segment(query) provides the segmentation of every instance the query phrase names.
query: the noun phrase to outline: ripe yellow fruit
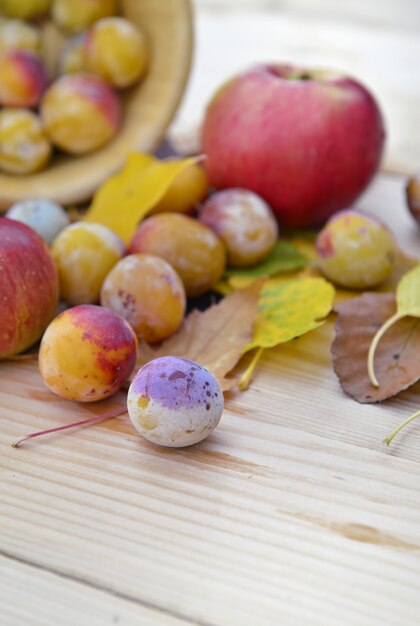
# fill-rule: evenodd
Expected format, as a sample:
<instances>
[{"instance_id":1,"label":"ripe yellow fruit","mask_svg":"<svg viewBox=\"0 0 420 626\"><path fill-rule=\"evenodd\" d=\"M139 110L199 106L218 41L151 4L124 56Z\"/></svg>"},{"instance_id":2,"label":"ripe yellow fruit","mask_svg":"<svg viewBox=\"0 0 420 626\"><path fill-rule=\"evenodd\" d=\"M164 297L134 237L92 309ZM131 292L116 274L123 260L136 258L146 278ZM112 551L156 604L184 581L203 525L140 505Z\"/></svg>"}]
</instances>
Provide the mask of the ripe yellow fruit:
<instances>
[{"instance_id":1,"label":"ripe yellow fruit","mask_svg":"<svg viewBox=\"0 0 420 626\"><path fill-rule=\"evenodd\" d=\"M61 298L71 305L84 304L92 304L98 302L103 281L110 270L124 254L124 247L118 236L111 230L102 224L78 222L67 227L61 231L54 241L51 250L54 259L58 270Z\"/></svg>"},{"instance_id":2,"label":"ripe yellow fruit","mask_svg":"<svg viewBox=\"0 0 420 626\"><path fill-rule=\"evenodd\" d=\"M0 0L0 13L2 13L9 17L11 17L29 20L44 15L50 8L52 0Z\"/></svg>"},{"instance_id":3,"label":"ripe yellow fruit","mask_svg":"<svg viewBox=\"0 0 420 626\"><path fill-rule=\"evenodd\" d=\"M0 54L10 50L24 50L35 53L39 53L41 48L41 38L39 30L32 25L17 19L0 21Z\"/></svg>"},{"instance_id":4,"label":"ripe yellow fruit","mask_svg":"<svg viewBox=\"0 0 420 626\"><path fill-rule=\"evenodd\" d=\"M131 253L140 252L160 256L170 263L178 273L183 282L187 296L197 296L209 290L216 284L223 274L226 263L226 252L223 243L211 229L192 218L178 213L162 213L148 218L141 223L134 234L130 247Z\"/></svg>"},{"instance_id":5,"label":"ripe yellow fruit","mask_svg":"<svg viewBox=\"0 0 420 626\"><path fill-rule=\"evenodd\" d=\"M207 176L201 164L196 163L183 170L175 179L163 197L153 209L150 214L173 212L188 214L193 212L195 206L206 198L209 190L209 184Z\"/></svg>"},{"instance_id":6,"label":"ripe yellow fruit","mask_svg":"<svg viewBox=\"0 0 420 626\"><path fill-rule=\"evenodd\" d=\"M117 263L105 278L101 291L101 304L121 315L130 323L137 335L149 343L159 342L171 336L179 327L183 320L186 304L186 298L183 283L175 270L163 259L152 255L142 254L127 255Z\"/></svg>"},{"instance_id":7,"label":"ripe yellow fruit","mask_svg":"<svg viewBox=\"0 0 420 626\"><path fill-rule=\"evenodd\" d=\"M68 74L61 77L50 86L44 95L41 105L41 116L46 133L53 144L70 153L76 155L92 152L106 144L116 133L119 127L121 118L120 105L117 97L111 88L103 80L98 77L86 74Z\"/></svg>"},{"instance_id":8,"label":"ripe yellow fruit","mask_svg":"<svg viewBox=\"0 0 420 626\"><path fill-rule=\"evenodd\" d=\"M336 284L346 288L355 289L376 287L388 277L394 267L398 252L395 240L392 234L385 225L375 218L354 210L345 210L337 213L330 219L319 234L316 241L317 260L319 268L326 277Z\"/></svg>"},{"instance_id":9,"label":"ripe yellow fruit","mask_svg":"<svg viewBox=\"0 0 420 626\"><path fill-rule=\"evenodd\" d=\"M143 76L146 70L148 58L148 48L145 34L125 18L118 17L109 17L98 21L89 32L86 40L85 53L86 64L88 69L101 77L115 87L120 88L125 88L134 84Z\"/></svg>"},{"instance_id":10,"label":"ripe yellow fruit","mask_svg":"<svg viewBox=\"0 0 420 626\"><path fill-rule=\"evenodd\" d=\"M123 318L112 311L95 305L81 305L66 310L54 319L47 328L42 339L39 354L39 365L42 377L49 389L61 397L81 402L90 402L104 399L115 393L125 382L134 368L137 354L137 339L131 327Z\"/></svg>"},{"instance_id":11,"label":"ripe yellow fruit","mask_svg":"<svg viewBox=\"0 0 420 626\"><path fill-rule=\"evenodd\" d=\"M0 169L11 174L29 174L43 169L47 164L51 155L51 146L43 130L40 119L34 112L23 109L12 109L5 108L0 113Z\"/></svg>"},{"instance_id":12,"label":"ripe yellow fruit","mask_svg":"<svg viewBox=\"0 0 420 626\"><path fill-rule=\"evenodd\" d=\"M54 0L52 8L52 16L57 25L70 32L80 32L88 28L98 20L104 17L110 16L115 14L117 10L117 4L116 0ZM11 2L16 2L16 0L8 0Z\"/></svg>"}]
</instances>

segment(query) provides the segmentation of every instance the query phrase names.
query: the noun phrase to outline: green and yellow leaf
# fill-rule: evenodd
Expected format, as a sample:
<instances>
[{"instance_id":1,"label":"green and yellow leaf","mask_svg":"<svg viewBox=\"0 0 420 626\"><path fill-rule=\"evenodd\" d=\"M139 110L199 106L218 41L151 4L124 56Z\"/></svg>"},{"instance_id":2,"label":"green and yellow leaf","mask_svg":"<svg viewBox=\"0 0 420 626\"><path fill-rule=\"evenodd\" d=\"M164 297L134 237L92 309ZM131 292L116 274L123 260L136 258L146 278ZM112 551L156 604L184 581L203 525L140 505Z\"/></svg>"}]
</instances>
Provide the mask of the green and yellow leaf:
<instances>
[{"instance_id":1,"label":"green and yellow leaf","mask_svg":"<svg viewBox=\"0 0 420 626\"><path fill-rule=\"evenodd\" d=\"M282 272L290 272L299 270L307 266L308 262L307 258L302 254L298 250L293 244L288 241L283 239L279 239L270 254L260 264L247 268L231 268L226 270L225 276L228 280L232 278L243 278L255 280L262 277L270 277Z\"/></svg>"},{"instance_id":2,"label":"green and yellow leaf","mask_svg":"<svg viewBox=\"0 0 420 626\"><path fill-rule=\"evenodd\" d=\"M262 289L259 302L258 312L254 329L254 336L252 342L247 346L246 351L256 347L269 348L290 340L318 327L325 322L325 318L332 309L335 290L333 286L323 278L315 278L310 277L284 282L274 279L267 280Z\"/></svg>"},{"instance_id":3,"label":"green and yellow leaf","mask_svg":"<svg viewBox=\"0 0 420 626\"><path fill-rule=\"evenodd\" d=\"M258 361L264 349L286 342L314 329L323 324L326 317L332 309L335 291L333 286L323 278L307 277L285 282L281 278L267 280L263 287L261 292L253 339L246 347L244 352L258 348L253 358L241 379L239 385L242 390L247 388Z\"/></svg>"}]
</instances>

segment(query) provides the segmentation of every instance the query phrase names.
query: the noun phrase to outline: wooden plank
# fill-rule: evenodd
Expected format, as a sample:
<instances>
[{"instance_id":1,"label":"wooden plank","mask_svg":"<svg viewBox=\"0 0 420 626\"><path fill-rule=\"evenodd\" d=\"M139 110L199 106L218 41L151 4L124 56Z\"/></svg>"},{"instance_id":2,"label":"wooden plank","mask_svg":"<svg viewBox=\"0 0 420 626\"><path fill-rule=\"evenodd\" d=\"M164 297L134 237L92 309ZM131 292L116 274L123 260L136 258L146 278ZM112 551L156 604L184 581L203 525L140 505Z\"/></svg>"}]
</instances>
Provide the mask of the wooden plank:
<instances>
[{"instance_id":1,"label":"wooden plank","mask_svg":"<svg viewBox=\"0 0 420 626\"><path fill-rule=\"evenodd\" d=\"M107 624L122 624L126 626L150 626L158 624L162 626L187 626L192 623L165 614L159 610L144 606L139 603L114 596L102 590L94 589L85 583L67 579L54 573L11 559L0 556L0 607L2 624L9 626L20 626L24 624L32 626L44 626L58 623L62 626L103 626Z\"/></svg>"},{"instance_id":2,"label":"wooden plank","mask_svg":"<svg viewBox=\"0 0 420 626\"><path fill-rule=\"evenodd\" d=\"M49 585L64 594L65 604L80 596L81 604L99 621L103 615L112 616L116 605L129 624L140 603L146 612L154 606L166 613L149 614L152 624L171 624L170 617L210 626L300 625L305 622L315 626L417 626L420 607L420 430L415 423L388 450L381 440L400 420L418 408L420 385L381 405L361 406L343 394L331 367L329 348L333 332L332 320L306 336L265 353L251 388L245 393L227 396L225 413L218 429L204 442L192 448L175 450L157 448L140 439L125 416L76 433L60 434L13 450L8 444L32 430L46 428L101 412L121 401L122 395L101 405L78 405L56 398L44 388L35 361L0 363L1 448L0 463L0 553L11 557L0 582L9 579L16 595L5 594L4 603L15 622L21 613L14 612L20 584L33 587L32 607L46 617L56 606L44 597ZM420 251L420 234L404 205L402 178L381 175L360 201L361 207L383 217L397 235L400 246L413 253ZM14 558L37 567L33 575L19 563Z\"/></svg>"},{"instance_id":3,"label":"wooden plank","mask_svg":"<svg viewBox=\"0 0 420 626\"><path fill-rule=\"evenodd\" d=\"M290 424L290 389L281 384L273 360L266 358L253 393L259 396L259 410L230 401L220 428L205 443L187 450L160 450L140 440L126 420L116 420L72 436L64 436L16 450L5 447L0 461L2 482L0 518L1 534L0 549L71 577L87 579L89 583L207 624L270 624L275 623L300 624L311 617L311 624L344 624L395 625L401 618L406 626L417 624L419 606L420 546L419 464L362 447L363 442L379 441L383 433L378 409L367 432L356 432L354 445L303 431L306 421L315 419L308 398L319 407L316 417L328 427L332 416L326 415L325 396L314 396L314 390L327 371L322 363L314 362L318 377L314 381L290 371L287 379L294 382L294 394L304 398L294 420L302 419L298 428ZM7 380L10 391L3 410L2 440L6 442L36 424L45 428L70 417L70 408L57 402L36 402L27 392L26 377L37 383L33 365L25 364L20 386L21 400L19 409L11 405L14 394L11 366L2 365L2 381ZM340 414L344 404L335 393L326 398ZM360 407L347 408L349 437L352 429L351 414Z\"/></svg>"}]
</instances>

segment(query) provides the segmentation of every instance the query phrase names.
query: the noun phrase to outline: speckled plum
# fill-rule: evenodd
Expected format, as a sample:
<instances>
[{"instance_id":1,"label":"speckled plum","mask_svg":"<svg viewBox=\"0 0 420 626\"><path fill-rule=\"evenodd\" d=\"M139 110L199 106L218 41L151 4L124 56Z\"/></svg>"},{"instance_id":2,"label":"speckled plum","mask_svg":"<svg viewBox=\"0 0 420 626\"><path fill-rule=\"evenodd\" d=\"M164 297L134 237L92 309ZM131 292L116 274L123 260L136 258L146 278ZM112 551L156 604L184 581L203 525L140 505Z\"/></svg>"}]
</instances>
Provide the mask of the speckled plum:
<instances>
[{"instance_id":1,"label":"speckled plum","mask_svg":"<svg viewBox=\"0 0 420 626\"><path fill-rule=\"evenodd\" d=\"M117 0L53 0L52 11L52 17L55 23L63 29L69 32L81 32L102 18L113 15L117 12Z\"/></svg>"},{"instance_id":2,"label":"speckled plum","mask_svg":"<svg viewBox=\"0 0 420 626\"><path fill-rule=\"evenodd\" d=\"M168 356L158 358L144 365L137 373L130 386L128 394L128 410L131 421L140 434L149 441L162 446L173 447L189 446L205 439L215 428L219 422L224 408L224 399L219 383L210 372L195 362L181 357Z\"/></svg>"},{"instance_id":3,"label":"speckled plum","mask_svg":"<svg viewBox=\"0 0 420 626\"><path fill-rule=\"evenodd\" d=\"M224 242L227 252L228 264L233 267L246 267L251 266L263 260L270 252L276 243L278 235L278 229L276 220L268 204L256 194L248 190L237 188L214 193L204 204L200 216L200 222L212 229Z\"/></svg>"},{"instance_id":4,"label":"speckled plum","mask_svg":"<svg viewBox=\"0 0 420 626\"><path fill-rule=\"evenodd\" d=\"M0 110L0 169L11 174L24 175L39 171L45 168L51 156L52 148L43 130L41 122L37 114L29 110L9 107Z\"/></svg>"},{"instance_id":5,"label":"speckled plum","mask_svg":"<svg viewBox=\"0 0 420 626\"><path fill-rule=\"evenodd\" d=\"M139 254L125 256L110 271L103 282L100 299L102 305L113 310L124 317L132 326L137 335L149 343L159 342L171 336L180 326L184 316L186 305L185 290L182 281L172 266L163 259L152 255Z\"/></svg>"},{"instance_id":6,"label":"speckled plum","mask_svg":"<svg viewBox=\"0 0 420 626\"><path fill-rule=\"evenodd\" d=\"M12 19L8 20L0 21L0 54L3 54L8 51L13 50L24 50L35 53L39 53L41 50L41 38L40 31L33 25L18 19Z\"/></svg>"},{"instance_id":7,"label":"speckled plum","mask_svg":"<svg viewBox=\"0 0 420 626\"><path fill-rule=\"evenodd\" d=\"M4 13L8 17L24 19L27 20L37 18L46 14L50 7L52 0L0 0L0 13Z\"/></svg>"},{"instance_id":8,"label":"speckled plum","mask_svg":"<svg viewBox=\"0 0 420 626\"><path fill-rule=\"evenodd\" d=\"M45 67L43 63L39 57L33 53L25 50L9 50L0 56L0 103L2 106L21 107L33 107L38 105L42 95L47 85L47 77Z\"/></svg>"},{"instance_id":9,"label":"speckled plum","mask_svg":"<svg viewBox=\"0 0 420 626\"><path fill-rule=\"evenodd\" d=\"M80 221L69 225L58 234L51 247L51 251L58 270L61 298L71 305L88 304L93 304L99 301L102 284L108 273L124 254L125 249L122 241L113 231L103 224Z\"/></svg>"},{"instance_id":10,"label":"speckled plum","mask_svg":"<svg viewBox=\"0 0 420 626\"><path fill-rule=\"evenodd\" d=\"M327 223L319 234L316 241L317 263L319 268L324 275L334 283L343 287L353 289L372 288L377 286L389 276L396 262L398 251L394 236L386 226L374 217L355 210L344 210L334 215Z\"/></svg>"},{"instance_id":11,"label":"speckled plum","mask_svg":"<svg viewBox=\"0 0 420 626\"><path fill-rule=\"evenodd\" d=\"M50 85L42 99L40 112L45 131L51 142L61 149L72 154L85 154L96 150L110 141L116 133L121 123L121 110L120 103L115 93L107 83L97 76L81 73L63 75Z\"/></svg>"},{"instance_id":12,"label":"speckled plum","mask_svg":"<svg viewBox=\"0 0 420 626\"><path fill-rule=\"evenodd\" d=\"M142 78L146 71L148 59L148 45L146 35L136 26L123 17L107 17L96 22L88 33L84 52L88 70L100 76L116 88L125 88L134 84Z\"/></svg>"},{"instance_id":13,"label":"speckled plum","mask_svg":"<svg viewBox=\"0 0 420 626\"><path fill-rule=\"evenodd\" d=\"M209 228L191 217L177 213L162 213L150 217L142 221L135 232L129 248L129 252L152 254L163 258L172 265L182 279L188 297L201 295L213 287L221 277L224 271L226 262L226 255L225 248L220 238Z\"/></svg>"}]
</instances>

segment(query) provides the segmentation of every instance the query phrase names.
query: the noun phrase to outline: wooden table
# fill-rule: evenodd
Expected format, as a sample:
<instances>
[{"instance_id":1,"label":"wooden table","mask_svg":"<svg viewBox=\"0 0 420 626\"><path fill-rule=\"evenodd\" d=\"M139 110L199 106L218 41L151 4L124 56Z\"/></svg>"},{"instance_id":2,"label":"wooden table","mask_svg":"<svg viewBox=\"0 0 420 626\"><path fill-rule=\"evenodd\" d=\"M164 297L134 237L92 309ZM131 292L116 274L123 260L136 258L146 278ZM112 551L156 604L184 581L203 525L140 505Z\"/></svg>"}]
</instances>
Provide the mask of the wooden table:
<instances>
[{"instance_id":1,"label":"wooden table","mask_svg":"<svg viewBox=\"0 0 420 626\"><path fill-rule=\"evenodd\" d=\"M125 416L78 432L56 435L13 450L9 443L32 430L52 427L113 408L122 397L99 406L77 406L54 397L43 386L35 362L0 363L0 623L4 626L189 626L418 626L420 616L420 422L410 425L389 449L380 442L403 418L420 408L420 384L381 405L360 405L343 394L332 370L329 350L334 328L332 320L312 333L265 353L250 390L226 398L226 410L218 429L202 444L183 450L162 450L140 439ZM200 118L205 101L220 80L252 60L295 59L300 62L314 61L351 70L375 88L386 108L390 137L387 164L409 171L420 165L420 147L415 137L418 127L419 64L420 45L415 30L416 0L394 3L392 19L386 20L385 3L333 3L328 0L260 3L283 8L281 12L253 13L259 2L249 0L250 14L223 13L220 1L199 0L197 57L190 87L174 127L175 131ZM358 204L385 219L406 251L420 256L420 235L404 206L402 176L381 175Z\"/></svg>"},{"instance_id":2,"label":"wooden table","mask_svg":"<svg viewBox=\"0 0 420 626\"><path fill-rule=\"evenodd\" d=\"M106 406L114 406L122 397L99 406L79 406L52 396L43 386L35 362L0 363L1 450L0 565L0 616L4 626L97 626L107 624L185 626L195 624L218 626L296 625L343 626L416 626L420 619L420 424L413 423L388 449L380 442L401 419L420 407L419 384L382 405L360 405L343 394L331 367L329 348L333 332L332 320L314 332L265 354L250 390L228 396L220 427L204 442L188 449L160 449L140 439L125 416L75 433L62 433L14 450L9 444L19 436L104 411ZM401 245L413 253L420 250L420 236L403 205L402 178L382 175L359 203L384 218L394 230Z\"/></svg>"}]
</instances>

